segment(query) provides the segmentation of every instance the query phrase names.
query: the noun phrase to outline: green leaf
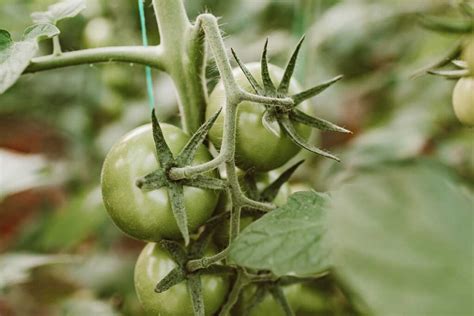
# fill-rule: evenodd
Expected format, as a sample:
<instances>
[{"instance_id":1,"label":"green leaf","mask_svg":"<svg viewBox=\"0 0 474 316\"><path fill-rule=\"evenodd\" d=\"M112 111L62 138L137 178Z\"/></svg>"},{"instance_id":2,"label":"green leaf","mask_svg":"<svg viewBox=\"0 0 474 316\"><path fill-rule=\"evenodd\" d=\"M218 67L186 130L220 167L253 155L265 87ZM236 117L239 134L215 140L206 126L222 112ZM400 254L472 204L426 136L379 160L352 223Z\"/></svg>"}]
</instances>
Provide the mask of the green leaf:
<instances>
[{"instance_id":1,"label":"green leaf","mask_svg":"<svg viewBox=\"0 0 474 316\"><path fill-rule=\"evenodd\" d=\"M434 164L419 163L411 164L386 166L358 176L332 195L332 206L328 214L328 232L335 271L339 278L347 287L368 309L364 314L383 315L471 315L474 307L472 297L474 287L473 262L474 200L460 188L445 170Z\"/></svg>"},{"instance_id":2,"label":"green leaf","mask_svg":"<svg viewBox=\"0 0 474 316\"><path fill-rule=\"evenodd\" d=\"M40 249L45 251L60 250L66 250L76 246L89 237L94 236L99 232L101 225L108 222L108 218L104 208L100 187L95 188L79 194L73 199L62 209L57 212L52 216L48 218L43 229L43 233L36 240Z\"/></svg>"},{"instance_id":3,"label":"green leaf","mask_svg":"<svg viewBox=\"0 0 474 316\"><path fill-rule=\"evenodd\" d=\"M325 207L328 199L327 195L314 192L297 192L290 197L287 204L267 214L243 230L231 247L229 261L249 268L270 270L277 275L295 274L299 275L320 273L328 269L328 249L322 242L322 237L326 230L326 225L325 221L326 215Z\"/></svg>"},{"instance_id":4,"label":"green leaf","mask_svg":"<svg viewBox=\"0 0 474 316\"><path fill-rule=\"evenodd\" d=\"M4 44L0 47L0 94L4 93L9 88L15 83L29 64L30 60L34 57L38 49L38 45L36 41L31 41L31 40L19 42L9 42L6 34L2 32L0 39Z\"/></svg>"},{"instance_id":5,"label":"green leaf","mask_svg":"<svg viewBox=\"0 0 474 316\"><path fill-rule=\"evenodd\" d=\"M74 297L61 303L61 315L74 316L94 315L107 316L117 316L122 315L115 311L111 304L104 301L87 297L79 297Z\"/></svg>"},{"instance_id":6,"label":"green leaf","mask_svg":"<svg viewBox=\"0 0 474 316\"><path fill-rule=\"evenodd\" d=\"M40 23L42 24L37 24L30 26L29 27L25 29L23 36L23 40L27 41L30 40L35 40L39 41L45 39L51 38L59 34L60 32L58 28L54 25L49 23Z\"/></svg>"},{"instance_id":7,"label":"green leaf","mask_svg":"<svg viewBox=\"0 0 474 316\"><path fill-rule=\"evenodd\" d=\"M43 12L35 12L30 15L34 23L48 23L55 24L59 21L67 18L71 18L77 16L80 12L86 8L86 0L64 0L48 7L48 10Z\"/></svg>"},{"instance_id":8,"label":"green leaf","mask_svg":"<svg viewBox=\"0 0 474 316\"><path fill-rule=\"evenodd\" d=\"M10 253L5 255L0 256L0 291L6 290L9 286L28 281L32 269L46 265L64 263L71 263L74 257L62 255L42 255L22 253Z\"/></svg>"}]
</instances>

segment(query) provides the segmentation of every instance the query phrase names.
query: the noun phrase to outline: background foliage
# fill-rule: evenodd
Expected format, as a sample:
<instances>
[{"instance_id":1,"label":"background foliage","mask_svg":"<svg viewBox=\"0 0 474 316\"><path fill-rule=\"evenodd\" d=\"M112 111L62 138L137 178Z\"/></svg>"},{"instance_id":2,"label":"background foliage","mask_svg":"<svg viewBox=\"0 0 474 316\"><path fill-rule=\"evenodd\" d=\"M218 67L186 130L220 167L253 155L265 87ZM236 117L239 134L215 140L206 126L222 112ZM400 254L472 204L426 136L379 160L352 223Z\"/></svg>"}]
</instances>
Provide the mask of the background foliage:
<instances>
[{"instance_id":1,"label":"background foliage","mask_svg":"<svg viewBox=\"0 0 474 316\"><path fill-rule=\"evenodd\" d=\"M334 252L335 273L307 286L310 304L301 309L303 315L342 315L364 313L400 315L399 307L416 315L430 314L454 306L461 316L473 311L464 295L472 295L473 229L472 225L474 170L472 131L457 121L452 110L450 98L454 82L427 76L411 78L413 72L441 55L458 40L458 36L431 32L420 27L414 12L446 13L442 1L341 0L255 1L250 0L232 1L200 0L186 2L191 17L208 10L221 17L227 45L235 48L245 62L258 60L264 38L270 37L271 63L283 66L294 43L305 33L308 37L297 67L297 76L304 88L342 72L346 78L313 101L313 112L353 131L351 136L322 133L314 136L314 140L339 155L343 162L337 163L302 152L294 161L305 158L306 162L292 179L294 185L329 192L334 199L328 229ZM127 237L114 226L103 208L98 184L103 158L114 142L127 131L149 120L143 67L133 65L106 64L70 68L25 76L0 99L0 315L142 315L134 293L132 271L137 255L144 245ZM91 1L82 16L61 22L63 50L110 45L140 45L137 5L134 1ZM44 10L53 0L0 0L1 27L9 29L19 39L24 28L31 23L29 13ZM154 72L159 119L179 124L174 86L164 74ZM274 264L279 259L266 257L256 262L286 274L296 267ZM147 10L150 43L159 43L152 10ZM211 88L216 82L217 70L211 65L208 69L208 83ZM411 305L400 306L397 302L408 300L402 295L412 297ZM255 223L242 238L251 238L250 232L259 230ZM42 43L40 49L50 52L50 43ZM318 262L309 272L318 272ZM240 259L237 248L233 259Z\"/></svg>"}]
</instances>

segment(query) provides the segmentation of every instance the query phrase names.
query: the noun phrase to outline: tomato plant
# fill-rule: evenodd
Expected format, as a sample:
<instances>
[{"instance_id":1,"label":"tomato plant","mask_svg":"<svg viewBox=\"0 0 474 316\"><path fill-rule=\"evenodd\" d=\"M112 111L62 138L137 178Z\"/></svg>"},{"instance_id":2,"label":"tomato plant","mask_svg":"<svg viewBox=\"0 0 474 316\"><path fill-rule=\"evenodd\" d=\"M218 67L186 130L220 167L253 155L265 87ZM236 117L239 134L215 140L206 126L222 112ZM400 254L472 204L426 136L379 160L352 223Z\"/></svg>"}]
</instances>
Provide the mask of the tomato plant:
<instances>
[{"instance_id":1,"label":"tomato plant","mask_svg":"<svg viewBox=\"0 0 474 316\"><path fill-rule=\"evenodd\" d=\"M394 14L384 15L385 27L376 29L374 42L354 45L357 40L372 41L370 32L353 37L379 19L387 4L364 7L344 1L319 2L298 1L304 12L293 27L296 32L284 39L296 44L292 52L286 51L286 45L275 45L274 64L269 63L269 39L265 41L259 62L243 63L235 49L228 51L218 19L211 13L198 14L191 22L182 0L151 0L157 24L148 35L144 0L137 1L143 45L102 47L113 43L115 35L126 40L125 31L113 24L112 16L120 16L115 7L107 9L108 18L96 17L87 23L83 31L85 50L72 51L63 43L58 21L78 15L85 8L85 0L63 0L31 15L34 24L26 28L22 37L16 41L8 31L0 29L0 94L8 90L22 75L72 66L102 63L124 63L128 68L109 68L98 77L93 66L83 72L91 76L71 83L101 95L101 111L75 112L87 100L81 96L71 102L74 108L60 118L66 131L98 125L91 135L99 141L78 141L84 146L105 144L118 138L117 132L141 125L148 115L152 123L131 130L111 148L102 164L101 189L103 204L116 226L130 236L147 243L135 264L135 291L146 313L161 315L294 315L300 311L312 313L321 306L304 302L318 296L302 290L305 283L318 286L347 309L331 310L336 314L393 315L466 315L471 311L472 263L465 259L471 248L469 231L472 221L472 201L465 182L469 175L455 175L435 161L425 162L424 158L438 152L440 147L457 149L442 162L450 165L463 160L463 139L448 143L439 130L467 130L455 122L432 119L437 115L406 101L422 94L432 105L442 101L441 91L448 86L422 89L397 73L393 64L415 54L404 53L400 43L418 44L417 40L378 41L383 32L417 21L432 30L471 36L474 8L465 0L458 1L452 8L454 19L412 14L416 12L443 12L439 4L407 5ZM458 80L451 99L457 116L465 125L474 125L471 46L462 47L463 37L445 57L418 73L428 73ZM319 62L314 51L344 24L352 26L350 41L336 41L335 50L358 53L340 68L346 70L348 64L357 64L343 88L323 100L329 106L310 108L311 100L344 78L340 75L306 89L293 78L298 77L307 86L311 81L334 71L323 56L317 77L308 75L313 64ZM161 95L155 99L152 68L167 75L177 95L176 116L163 111ZM12 282L23 283L25 272L39 265L54 262L47 258L33 258L40 264L8 264L16 258L0 258L0 266L14 266ZM52 222L46 244L54 246L59 230L85 215L78 211ZM135 65L144 66L149 112L143 105L144 89L137 92L128 69ZM306 25L307 17L327 7L331 12L314 25ZM312 130L319 129L323 147L338 151L338 155L310 143ZM340 122L356 128L358 136L320 116L338 117ZM128 242L111 242L107 231L106 238L90 238L92 244L104 243L117 248ZM291 5L272 2L271 7L286 16ZM308 46L302 35L304 28L315 30ZM358 82L369 64L377 73ZM98 219L90 221L85 230L100 230ZM93 275L81 274L93 284L104 272ZM21 183L25 177L15 171L10 178ZM94 168L88 168L83 178L94 178ZM286 65L279 65L282 54L290 53ZM291 162L303 148L302 161ZM386 100L390 111L378 113ZM253 14L247 21L259 20L261 14ZM93 80L100 80L109 87L105 90ZM214 80L218 82L212 91L208 88ZM221 247L215 252L211 240ZM87 164L88 159L79 159L75 162ZM334 136L334 132L345 133L344 137ZM322 278L335 272L336 278ZM122 292L114 302L128 295ZM52 45L39 45L49 39ZM34 232L23 244L35 238ZM51 54L41 54L51 48Z\"/></svg>"},{"instance_id":2,"label":"tomato plant","mask_svg":"<svg viewBox=\"0 0 474 316\"><path fill-rule=\"evenodd\" d=\"M178 238L180 233L174 218L166 188L145 192L136 186L136 181L159 167L152 135L152 126L148 124L137 128L128 133L116 144L112 148L105 159L102 171L102 193L105 206L111 217L119 228L134 238L151 241L158 241L164 238ZM185 202L189 223L190 230L193 231L207 220L212 214L217 203L218 193L190 187L186 187L184 192ZM171 125L162 124L164 136L172 152L178 153L190 138L178 128ZM208 161L210 156L204 147L200 147L193 163L202 163Z\"/></svg>"}]
</instances>

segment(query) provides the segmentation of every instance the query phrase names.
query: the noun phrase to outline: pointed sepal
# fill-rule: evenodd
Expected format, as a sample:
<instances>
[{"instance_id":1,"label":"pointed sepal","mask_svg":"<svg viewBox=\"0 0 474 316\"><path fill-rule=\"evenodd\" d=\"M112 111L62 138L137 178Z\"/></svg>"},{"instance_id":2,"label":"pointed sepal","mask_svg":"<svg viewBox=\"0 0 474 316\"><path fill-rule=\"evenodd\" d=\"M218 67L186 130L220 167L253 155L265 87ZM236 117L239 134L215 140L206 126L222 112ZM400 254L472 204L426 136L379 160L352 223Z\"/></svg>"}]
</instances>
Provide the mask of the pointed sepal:
<instances>
[{"instance_id":1,"label":"pointed sepal","mask_svg":"<svg viewBox=\"0 0 474 316\"><path fill-rule=\"evenodd\" d=\"M276 197L280 189L290 178L296 170L304 161L305 160L301 160L286 170L275 180L266 187L262 192L260 196L260 201L265 202L272 202Z\"/></svg>"},{"instance_id":2,"label":"pointed sepal","mask_svg":"<svg viewBox=\"0 0 474 316\"><path fill-rule=\"evenodd\" d=\"M252 167L252 169L247 170L244 175L239 177L239 182L242 189L246 196L254 200L259 200L260 195L258 190L256 181L255 176L255 171Z\"/></svg>"},{"instance_id":3,"label":"pointed sepal","mask_svg":"<svg viewBox=\"0 0 474 316\"><path fill-rule=\"evenodd\" d=\"M165 139L160 125L157 119L155 114L155 110L153 110L151 115L152 117L152 122L153 136L155 144L158 160L160 163L161 167L165 169L169 166L174 162L174 158L172 153L167 144Z\"/></svg>"},{"instance_id":4,"label":"pointed sepal","mask_svg":"<svg viewBox=\"0 0 474 316\"><path fill-rule=\"evenodd\" d=\"M262 125L270 132L278 138L282 137L281 136L281 129L277 119L274 114L270 111L266 110L264 113L262 117Z\"/></svg>"},{"instance_id":5,"label":"pointed sepal","mask_svg":"<svg viewBox=\"0 0 474 316\"><path fill-rule=\"evenodd\" d=\"M243 315L250 315L251 311L259 305L264 299L268 291L265 286L258 286L256 291L252 297L251 298L247 305L245 314Z\"/></svg>"},{"instance_id":6,"label":"pointed sepal","mask_svg":"<svg viewBox=\"0 0 474 316\"><path fill-rule=\"evenodd\" d=\"M293 109L290 113L289 116L291 120L297 122L325 131L332 131L344 133L353 133L348 130L326 120L315 117L310 116L303 112L297 109Z\"/></svg>"},{"instance_id":7,"label":"pointed sepal","mask_svg":"<svg viewBox=\"0 0 474 316\"><path fill-rule=\"evenodd\" d=\"M155 290L156 293L162 293L166 291L172 287L182 282L186 279L185 273L181 267L177 267L172 270L156 285Z\"/></svg>"},{"instance_id":8,"label":"pointed sepal","mask_svg":"<svg viewBox=\"0 0 474 316\"><path fill-rule=\"evenodd\" d=\"M319 94L328 88L335 83L343 78L343 75L340 75L328 81L309 89L295 95L291 96L294 102L294 106L296 106L306 100L315 96Z\"/></svg>"},{"instance_id":9,"label":"pointed sepal","mask_svg":"<svg viewBox=\"0 0 474 316\"><path fill-rule=\"evenodd\" d=\"M328 152L318 148L306 143L306 141L300 136L299 136L290 120L285 118L280 120L280 123L287 134L294 143L303 148L309 151L322 156L338 161L340 161L340 159L332 154Z\"/></svg>"},{"instance_id":10,"label":"pointed sepal","mask_svg":"<svg viewBox=\"0 0 474 316\"><path fill-rule=\"evenodd\" d=\"M163 169L159 169L147 175L136 180L136 186L142 190L146 192L154 190L157 190L163 187L166 187L168 183L168 180L165 173L164 173Z\"/></svg>"},{"instance_id":11,"label":"pointed sepal","mask_svg":"<svg viewBox=\"0 0 474 316\"><path fill-rule=\"evenodd\" d=\"M181 183L184 185L198 188L208 190L225 190L227 187L226 183L224 180L212 177L210 177L202 175L199 175L192 178L186 179L181 180Z\"/></svg>"},{"instance_id":12,"label":"pointed sepal","mask_svg":"<svg viewBox=\"0 0 474 316\"><path fill-rule=\"evenodd\" d=\"M180 232L185 241L185 245L188 245L190 240L188 227L188 223L184 200L184 190L182 185L174 182L169 182L168 189L169 200L171 204L172 208L173 215L175 219Z\"/></svg>"},{"instance_id":13,"label":"pointed sepal","mask_svg":"<svg viewBox=\"0 0 474 316\"><path fill-rule=\"evenodd\" d=\"M223 108L220 108L217 112L202 125L193 135L178 155L176 159L176 163L180 166L185 166L190 165L193 160L198 149L205 139L209 131L212 127Z\"/></svg>"},{"instance_id":14,"label":"pointed sepal","mask_svg":"<svg viewBox=\"0 0 474 316\"><path fill-rule=\"evenodd\" d=\"M162 239L159 243L160 247L164 249L170 256L179 266L184 267L185 264L187 260L187 256L186 249L179 243L175 241Z\"/></svg>"},{"instance_id":15,"label":"pointed sepal","mask_svg":"<svg viewBox=\"0 0 474 316\"><path fill-rule=\"evenodd\" d=\"M305 36L303 36L298 43L285 69L285 70L284 74L277 91L280 94L285 95L287 94L296 64L297 58L302 44L305 38Z\"/></svg>"},{"instance_id":16,"label":"pointed sepal","mask_svg":"<svg viewBox=\"0 0 474 316\"><path fill-rule=\"evenodd\" d=\"M266 93L267 95L269 91L272 95L273 94L277 91L271 79L268 67L267 49L268 45L268 38L267 38L265 43L264 48L261 59L261 74L264 87Z\"/></svg>"},{"instance_id":17,"label":"pointed sepal","mask_svg":"<svg viewBox=\"0 0 474 316\"><path fill-rule=\"evenodd\" d=\"M233 49L231 49L233 56L237 63L249 82L256 93L260 95L263 95L263 89L250 72L243 62L242 62Z\"/></svg>"},{"instance_id":18,"label":"pointed sepal","mask_svg":"<svg viewBox=\"0 0 474 316\"><path fill-rule=\"evenodd\" d=\"M205 309L203 295L202 285L200 276L197 274L193 274L188 276L187 284L188 292L191 297L192 304L194 313L195 316L205 316Z\"/></svg>"},{"instance_id":19,"label":"pointed sepal","mask_svg":"<svg viewBox=\"0 0 474 316\"><path fill-rule=\"evenodd\" d=\"M286 316L293 316L295 315L283 291L281 287L279 286L273 286L271 287L270 288L270 292L276 302L280 305Z\"/></svg>"}]
</instances>

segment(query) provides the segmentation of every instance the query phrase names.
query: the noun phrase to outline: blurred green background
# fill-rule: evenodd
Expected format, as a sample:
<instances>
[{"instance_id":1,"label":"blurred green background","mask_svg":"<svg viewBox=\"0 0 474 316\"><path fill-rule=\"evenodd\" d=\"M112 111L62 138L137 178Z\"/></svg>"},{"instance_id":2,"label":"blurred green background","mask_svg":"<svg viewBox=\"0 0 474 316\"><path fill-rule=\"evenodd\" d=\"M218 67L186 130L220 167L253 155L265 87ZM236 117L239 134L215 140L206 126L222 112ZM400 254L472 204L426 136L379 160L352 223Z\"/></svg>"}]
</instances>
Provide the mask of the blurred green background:
<instances>
[{"instance_id":1,"label":"blurred green background","mask_svg":"<svg viewBox=\"0 0 474 316\"><path fill-rule=\"evenodd\" d=\"M123 64L103 64L83 66L26 75L0 99L0 315L142 315L133 287L133 266L143 243L127 237L114 226L102 205L99 183L101 165L105 155L114 142L131 129L149 121L144 70L142 66ZM343 162L336 163L303 153L298 156L308 160L291 181L322 191L334 189L346 178L368 168L410 160L428 159L460 179L468 191L474 187L474 163L472 129L463 126L455 119L450 100L454 82L430 76L410 77L416 70L435 60L454 45L460 36L432 32L419 27L415 13L450 13L445 1L375 0L296 0L292 1L252 0L227 1L207 0L188 0L186 6L191 19L206 10L220 16L228 47L234 47L245 62L258 61L264 41L268 36L271 62L282 67L299 38L306 33L306 40L297 68L297 77L305 88L339 74L345 74L345 79L313 100L313 112L353 131L351 136L323 133L314 136L314 141L339 155ZM60 22L62 46L65 51L112 45L140 45L141 41L136 1L119 0L113 1L91 0L81 16ZM354 314L353 306L330 276L311 288L307 315L341 315ZM26 26L31 24L29 13L44 10L53 0L0 0L0 27L8 29L17 39ZM175 92L171 81L164 73L154 72L154 84L159 118L179 125ZM148 6L147 19L150 42L157 44L159 40L152 9ZM218 73L211 65L208 70L209 87L215 84ZM41 47L44 54L51 51L50 42Z\"/></svg>"}]
</instances>

